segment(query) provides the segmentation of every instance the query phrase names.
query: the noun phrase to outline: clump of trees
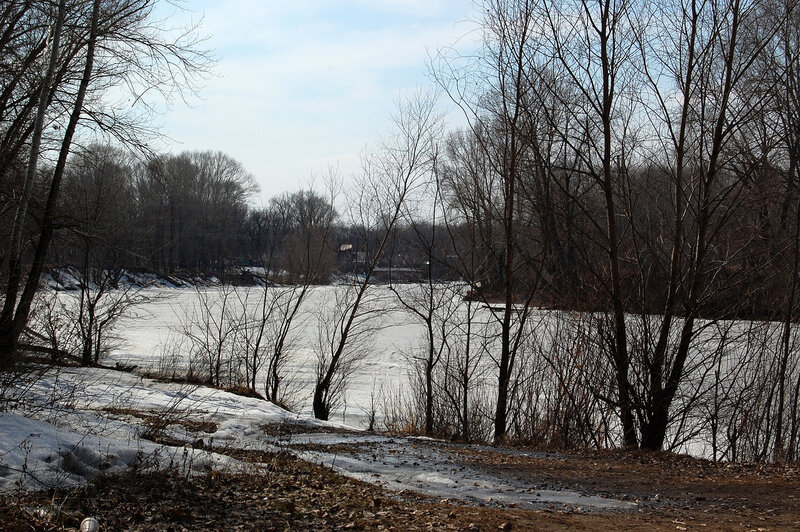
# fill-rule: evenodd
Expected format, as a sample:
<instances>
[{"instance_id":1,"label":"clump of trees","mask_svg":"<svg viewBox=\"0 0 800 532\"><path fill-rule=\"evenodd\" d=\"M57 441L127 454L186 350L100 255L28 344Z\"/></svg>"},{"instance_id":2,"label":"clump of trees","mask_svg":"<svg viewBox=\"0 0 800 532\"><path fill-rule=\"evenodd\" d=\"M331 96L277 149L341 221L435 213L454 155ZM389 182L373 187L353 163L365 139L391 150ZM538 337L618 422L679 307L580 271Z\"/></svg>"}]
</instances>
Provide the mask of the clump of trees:
<instances>
[{"instance_id":1,"label":"clump of trees","mask_svg":"<svg viewBox=\"0 0 800 532\"><path fill-rule=\"evenodd\" d=\"M478 417L492 417L492 439L517 438L560 445L622 446L658 449L707 442L714 458L796 459L800 450L798 438L800 391L796 346L798 218L796 127L798 7L795 2L611 2L496 0L483 2L481 52L460 56L455 49L444 49L431 68L437 82L465 114L467 128L443 136L435 174L443 221L453 247L446 260L469 286L469 299L476 300L482 333L455 333L418 368L447 367L457 337L461 353L480 354L482 371L466 372L458 379L433 370L433 384L418 378L417 393L426 412L439 407L438 431L454 436L481 433L481 422L460 430L469 408L443 409L469 375L491 374L496 381L487 398L482 384L473 387L473 397L484 396ZM592 312L539 319L533 305ZM743 319L736 327L721 319ZM437 319L444 320L450 311L442 308ZM411 420L430 418L415 412Z\"/></svg>"},{"instance_id":2,"label":"clump of trees","mask_svg":"<svg viewBox=\"0 0 800 532\"><path fill-rule=\"evenodd\" d=\"M179 268L197 271L221 271L224 261L230 261L241 252L241 229L248 211L248 199L257 189L253 177L236 161L221 152L194 152L152 159L139 171L133 188L135 205L139 208L134 218L142 229L138 249L145 260L140 264L159 272L172 272Z\"/></svg>"},{"instance_id":3,"label":"clump of trees","mask_svg":"<svg viewBox=\"0 0 800 532\"><path fill-rule=\"evenodd\" d=\"M198 47L196 34L190 31L171 38L152 22L155 2L151 0L60 0L56 2L9 0L0 11L0 51L4 65L0 74L0 177L3 193L0 211L5 218L3 256L4 305L0 313L0 364L8 365L17 349L20 336L27 324L35 294L56 229L66 170L77 133L93 130L143 147L148 131L136 109L126 113L110 99L114 91L129 91L132 100L146 107L151 95L167 96L192 89L193 79L206 68L208 55Z\"/></svg>"},{"instance_id":4,"label":"clump of trees","mask_svg":"<svg viewBox=\"0 0 800 532\"><path fill-rule=\"evenodd\" d=\"M589 391L617 414L618 430L624 446L652 449L674 446L708 394L718 394L720 383L708 374L715 361L727 369L771 358L771 378L752 385L763 391L762 442L771 441L773 457L796 456L799 441L786 433L785 422L796 427L797 394L788 389L799 380L783 371L797 363L789 348L796 311L797 187L796 141L797 9L796 2L610 2L500 0L484 2L482 52L463 57L447 49L434 65L435 78L464 112L469 127L446 138L440 180L452 225L461 224L463 243L458 247L465 274L498 321L497 391L494 419L494 440L509 436L508 417L520 411L522 397L514 395L530 370L517 364L528 351L530 303L597 311L585 328L585 345L602 364L598 371L614 385L600 390L582 378L570 383L572 400ZM772 352L776 336L720 360L720 351L735 350L717 320L723 316L782 320L781 355ZM597 407L598 419L608 420L607 410Z\"/></svg>"}]
</instances>

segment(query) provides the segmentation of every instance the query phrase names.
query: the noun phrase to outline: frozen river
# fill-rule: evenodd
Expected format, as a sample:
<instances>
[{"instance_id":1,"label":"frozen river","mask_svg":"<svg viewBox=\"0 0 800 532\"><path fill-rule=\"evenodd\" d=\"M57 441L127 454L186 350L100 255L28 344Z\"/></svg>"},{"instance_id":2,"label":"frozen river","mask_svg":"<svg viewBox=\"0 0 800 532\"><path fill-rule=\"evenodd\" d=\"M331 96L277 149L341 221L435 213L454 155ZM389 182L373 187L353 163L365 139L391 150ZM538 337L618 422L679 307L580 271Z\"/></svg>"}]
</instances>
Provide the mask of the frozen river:
<instances>
[{"instance_id":1,"label":"frozen river","mask_svg":"<svg viewBox=\"0 0 800 532\"><path fill-rule=\"evenodd\" d=\"M366 411L373 396L377 399L393 397L407 387L409 362L407 356L422 344L424 329L409 312L399 309L391 309L381 317L381 326L371 333L367 346L367 355L358 365L345 391L342 405L334 414L334 418L358 427L366 426ZM189 289L153 289L142 292L150 298L133 309L130 317L125 319L117 332L123 341L121 348L115 351L109 359L111 363L135 364L141 368L155 369L168 362L170 347L180 341L182 325L197 306L199 298L197 291ZM302 306L289 337L290 353L287 371L290 388L295 390L294 399L301 412L310 412L311 401L315 380L315 364L314 348L318 340L318 314L341 287L333 286L314 287ZM373 296L389 302L395 298L388 287L378 286L373 288ZM174 362L185 367L188 362L186 358L177 357ZM212 289L208 292L220 298L222 289Z\"/></svg>"},{"instance_id":2,"label":"frozen river","mask_svg":"<svg viewBox=\"0 0 800 532\"><path fill-rule=\"evenodd\" d=\"M671 408L670 448L708 458L729 445L729 436L739 438L742 431L751 430L752 442L760 442L760 427L749 422L738 427L740 420L759 415L762 397L752 394L771 386L781 331L779 323L736 321L698 322L685 369L686 373ZM513 376L521 384L511 414L536 422L553 413L565 417L562 426L567 426L577 410L583 412L582 423L594 424L609 439L596 445L613 446L618 440L617 413L601 397L614 395L613 370L596 336L604 316L571 312L534 310L527 319ZM381 310L379 319L365 336L363 356L348 379L340 402L330 417L358 428L367 428L370 412L375 413L376 429L384 429L384 417L405 409L412 396L412 361L424 351L425 329L417 316L397 303L397 297L387 285L370 287L372 306ZM202 299L201 293L191 289L161 289L148 290L148 300L135 308L118 329L124 345L114 351L109 360L151 369L188 368L188 348L180 345L182 327ZM320 339L320 324L334 323L337 307L341 309L344 286L314 286L303 304L288 339L286 378L291 392L289 404L300 414L310 414ZM480 357L469 390L470 399L477 405L477 422L482 424L483 435L491 434L489 420L493 411L497 378L498 326L486 306L472 304L472 357ZM658 316L630 316L630 338L644 338L658 326ZM467 304L454 291L442 289L452 320L464 327ZM449 330L448 345L458 357L464 355L463 328ZM800 362L793 357L787 370L788 383L800 382ZM229 288L208 288L208 299L221 297ZM440 384L451 401L456 380ZM634 371L645 371L640 357L631 358ZM419 286L407 285L395 288L408 295ZM798 330L793 331L791 345L799 345ZM260 375L256 388L263 390L264 376ZM720 417L713 424L709 420L713 412ZM246 305L256 305L258 298L252 297ZM241 295L243 287L232 292Z\"/></svg>"}]
</instances>

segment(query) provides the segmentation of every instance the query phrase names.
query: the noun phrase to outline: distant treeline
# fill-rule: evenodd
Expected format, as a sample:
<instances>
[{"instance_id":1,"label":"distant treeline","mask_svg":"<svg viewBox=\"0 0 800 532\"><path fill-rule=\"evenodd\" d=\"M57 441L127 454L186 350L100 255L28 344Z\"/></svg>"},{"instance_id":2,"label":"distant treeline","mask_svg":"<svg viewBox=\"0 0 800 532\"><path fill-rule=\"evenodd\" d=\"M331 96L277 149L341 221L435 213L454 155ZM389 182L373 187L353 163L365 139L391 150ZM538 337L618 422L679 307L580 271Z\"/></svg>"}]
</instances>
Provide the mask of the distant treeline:
<instances>
[{"instance_id":1,"label":"distant treeline","mask_svg":"<svg viewBox=\"0 0 800 532\"><path fill-rule=\"evenodd\" d=\"M329 199L317 192L305 190L275 196L263 208L251 205L258 188L253 177L235 160L220 152L193 152L159 156L142 163L122 149L106 145L93 145L77 151L68 163L58 210L56 237L47 262L52 268L73 267L79 271L98 269L139 269L161 274L193 272L223 276L231 269L247 266L260 275L276 280L289 280L308 271L302 259L309 246L322 247L322 263L314 269L315 283L327 283L334 273L363 273L367 250L379 233L345 223L334 210ZM407 225L398 229L379 265L386 280L393 270L404 280L415 280L420 277L429 257L416 245L415 230L434 232L429 222L413 229ZM453 278L457 271L446 259L452 252L446 244L436 253L433 275L441 280ZM30 224L36 225L38 206L34 205L30 214Z\"/></svg>"},{"instance_id":2,"label":"distant treeline","mask_svg":"<svg viewBox=\"0 0 800 532\"><path fill-rule=\"evenodd\" d=\"M275 196L263 208L251 205L258 188L253 177L237 161L220 152L191 152L155 157L143 163L121 149L105 145L93 145L77 151L67 165L56 225L56 238L47 262L51 267L138 269L164 274L194 272L224 276L231 267L251 266L270 278L287 280L308 270L302 259L309 246L324 246L322 263L315 269L315 283L327 283L334 273L360 273L379 234L338 215L327 196L307 189ZM793 182L782 169L765 162L737 175L737 165L720 170L719 180L730 188L714 207L723 220L714 227L714 245L707 249L706 261L715 266L700 311L701 315L769 317L784 296L793 257ZM501 296L504 280L503 256L505 248L501 215L490 183L485 191L477 188L478 180L467 172L468 158L477 158L482 151L469 149L469 134L459 131L443 137L444 156L436 177L447 214L432 220L428 209L424 219L405 219L394 228L390 244L378 261L377 280L414 281L432 277L438 281L461 279L469 281L489 300ZM602 190L571 184L584 190L581 205L553 182L567 172L561 168L556 175L520 174L518 184L515 227L516 268L527 271L538 284L534 301L539 305L588 310L602 308L603 248L589 228L603 225ZM624 237L620 245L620 274L626 308L659 313L659 298L669 284L669 262L665 248L673 228L664 222L665 211L672 209L666 172L656 164L627 169L627 195L635 199L618 218L618 233ZM35 234L39 205L31 206L29 239ZM13 211L6 208L0 215L5 221ZM14 197L12 187L4 197Z\"/></svg>"}]
</instances>

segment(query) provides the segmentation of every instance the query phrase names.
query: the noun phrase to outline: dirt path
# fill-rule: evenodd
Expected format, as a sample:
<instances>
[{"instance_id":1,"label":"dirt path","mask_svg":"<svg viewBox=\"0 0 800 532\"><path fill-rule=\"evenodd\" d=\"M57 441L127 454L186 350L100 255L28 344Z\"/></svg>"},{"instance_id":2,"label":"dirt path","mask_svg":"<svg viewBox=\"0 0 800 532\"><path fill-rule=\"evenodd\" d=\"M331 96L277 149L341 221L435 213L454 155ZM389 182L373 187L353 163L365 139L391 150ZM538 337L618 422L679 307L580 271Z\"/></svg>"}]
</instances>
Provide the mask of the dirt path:
<instances>
[{"instance_id":1,"label":"dirt path","mask_svg":"<svg viewBox=\"0 0 800 532\"><path fill-rule=\"evenodd\" d=\"M665 453L629 452L608 452L569 455L449 444L426 439L390 438L360 434L307 434L294 434L285 444L301 457L309 461L326 465L347 476L372 483L394 491L411 490L436 498L479 507L532 510L570 516L576 525L584 521L651 525L676 530L694 528L744 530L800 529L800 474L796 468L782 466L723 464Z\"/></svg>"},{"instance_id":2,"label":"dirt path","mask_svg":"<svg viewBox=\"0 0 800 532\"><path fill-rule=\"evenodd\" d=\"M561 485L530 481L508 469L487 466L463 453L463 449L424 439L390 438L352 434L308 434L299 439L304 443L294 443L289 447L302 459L327 466L348 477L369 482L394 491L410 490L440 499L452 499L476 505L504 508L539 509L556 508L572 511L634 511L636 504L632 501L598 494L586 489L574 490ZM545 455L511 452L509 456L546 458ZM483 451L490 455L498 451Z\"/></svg>"},{"instance_id":3,"label":"dirt path","mask_svg":"<svg viewBox=\"0 0 800 532\"><path fill-rule=\"evenodd\" d=\"M106 530L394 530L401 531L430 530L486 531L509 530L645 530L800 530L800 473L790 467L718 464L665 453L615 452L576 454L537 453L525 450L454 445L425 439L383 437L361 433L307 432L316 429L279 427L266 427L266 450L210 449L232 456L249 465L246 472L224 473L211 470L191 477L170 473L132 474L121 477L102 477L85 488L49 493L21 493L0 500L0 530L76 530L83 516L95 516Z\"/></svg>"}]
</instances>

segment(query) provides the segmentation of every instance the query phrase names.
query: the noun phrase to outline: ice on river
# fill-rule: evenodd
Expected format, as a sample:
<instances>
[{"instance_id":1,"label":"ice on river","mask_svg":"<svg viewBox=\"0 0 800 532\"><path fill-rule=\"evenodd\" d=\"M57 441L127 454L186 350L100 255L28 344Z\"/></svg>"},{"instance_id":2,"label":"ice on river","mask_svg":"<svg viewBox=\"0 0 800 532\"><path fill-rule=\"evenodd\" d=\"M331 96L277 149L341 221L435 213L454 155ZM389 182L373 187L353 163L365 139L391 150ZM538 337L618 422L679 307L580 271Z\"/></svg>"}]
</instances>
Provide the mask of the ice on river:
<instances>
[{"instance_id":1,"label":"ice on river","mask_svg":"<svg viewBox=\"0 0 800 532\"><path fill-rule=\"evenodd\" d=\"M381 317L382 325L369 339L367 353L348 382L341 406L334 411L335 418L352 425L367 427L367 407L373 399L389 398L408 385L408 356L421 346L424 330L407 312L395 309L387 312ZM198 296L195 291L186 289L176 290L157 289L142 292L151 296L149 301L135 308L119 329L123 347L112 354L108 362L154 369L164 362L168 346L179 340L182 323L197 304ZM309 415L315 378L316 359L313 350L318 340L317 314L341 287L333 286L319 286L312 289L302 307L287 344L293 346L286 371L298 405L298 411ZM387 286L372 287L373 297L390 299L394 297ZM209 293L221 292L222 288L208 288ZM176 363L186 365L188 360L184 358Z\"/></svg>"}]
</instances>

